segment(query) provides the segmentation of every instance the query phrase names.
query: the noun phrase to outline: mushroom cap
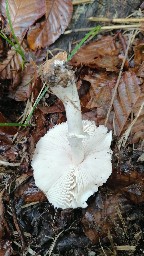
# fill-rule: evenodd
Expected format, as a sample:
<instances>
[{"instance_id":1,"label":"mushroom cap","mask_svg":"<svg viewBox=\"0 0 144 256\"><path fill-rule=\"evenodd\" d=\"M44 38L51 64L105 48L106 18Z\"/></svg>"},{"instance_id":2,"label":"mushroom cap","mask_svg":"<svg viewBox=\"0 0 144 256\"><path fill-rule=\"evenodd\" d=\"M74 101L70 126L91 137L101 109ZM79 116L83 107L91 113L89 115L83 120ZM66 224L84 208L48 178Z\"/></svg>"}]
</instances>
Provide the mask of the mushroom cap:
<instances>
[{"instance_id":1,"label":"mushroom cap","mask_svg":"<svg viewBox=\"0 0 144 256\"><path fill-rule=\"evenodd\" d=\"M57 125L46 133L39 141L36 146L36 149L32 161L32 166L34 170L34 177L36 185L45 193L50 203L52 203L55 207L64 209L67 208L75 208L80 207L85 208L87 205L86 200L98 190L98 187L105 183L112 172L112 168L111 157L112 153L110 146L112 139L112 132L107 132L107 128L102 125L97 128L93 121L83 120L83 129L88 135L82 141L84 152L84 160L77 166L72 163L72 156L68 138L68 129L67 122Z\"/></svg>"}]
</instances>

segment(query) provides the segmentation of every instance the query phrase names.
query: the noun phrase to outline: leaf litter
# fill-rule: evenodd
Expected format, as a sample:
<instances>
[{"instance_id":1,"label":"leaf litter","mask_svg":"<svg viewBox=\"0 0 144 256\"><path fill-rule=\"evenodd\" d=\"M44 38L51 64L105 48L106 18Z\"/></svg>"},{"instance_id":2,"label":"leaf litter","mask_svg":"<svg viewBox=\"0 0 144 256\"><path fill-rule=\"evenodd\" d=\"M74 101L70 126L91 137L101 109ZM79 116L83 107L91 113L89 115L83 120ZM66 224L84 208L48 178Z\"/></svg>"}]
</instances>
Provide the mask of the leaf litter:
<instances>
[{"instance_id":1,"label":"leaf litter","mask_svg":"<svg viewBox=\"0 0 144 256\"><path fill-rule=\"evenodd\" d=\"M86 209L67 210L63 211L54 209L47 201L44 195L34 184L30 163L36 143L51 127L66 120L63 104L55 97L48 92L41 98L31 116L29 127L0 126L0 139L1 143L0 150L0 178L1 182L0 189L0 255L104 255L140 255L143 247L143 213L144 195L143 191L144 183L144 167L142 158L144 143L144 110L143 106L144 98L144 64L143 51L144 43L140 35L136 35L132 44L128 46L130 32L123 34L119 33L99 35L97 39L89 42L80 48L69 62L76 71L77 84L81 101L83 118L94 120L97 125L105 123L109 108L110 112L107 121L107 128L112 129L114 134L112 148L114 152L113 157L113 172L107 183L95 195L90 198ZM36 62L42 63L47 57L46 47L54 43L67 27L72 16L72 1L34 1L29 5L29 1L9 0L8 5L10 18L6 17L6 1L1 1L1 11L4 16L6 26L4 32L16 46L15 37L17 37L25 55L25 67L21 55L7 42L1 39L1 50L2 60L0 64L0 68L2 89L0 93L0 107L7 100L11 99L13 103L18 103L18 110L11 115L7 104L2 110L0 116L0 123L18 122L27 118L43 86L38 75L38 68ZM127 131L129 132L124 146L118 149L118 142ZM38 52L41 47L45 53L45 57L39 56ZM11 22L15 35L14 38L10 28ZM119 82L116 89L117 77L119 76ZM38 60L30 60L35 55ZM115 89L115 98L111 102ZM6 50L2 45L6 43ZM123 71L120 70L123 62Z\"/></svg>"}]
</instances>

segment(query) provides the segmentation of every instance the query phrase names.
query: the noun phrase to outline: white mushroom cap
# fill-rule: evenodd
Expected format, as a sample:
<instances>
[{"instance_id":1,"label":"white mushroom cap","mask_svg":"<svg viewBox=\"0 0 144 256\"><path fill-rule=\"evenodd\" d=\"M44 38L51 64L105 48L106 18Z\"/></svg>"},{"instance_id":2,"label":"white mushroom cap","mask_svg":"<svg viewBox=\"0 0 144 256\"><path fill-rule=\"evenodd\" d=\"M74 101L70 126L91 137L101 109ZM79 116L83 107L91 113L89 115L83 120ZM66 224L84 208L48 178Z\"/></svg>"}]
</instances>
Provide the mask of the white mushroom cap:
<instances>
[{"instance_id":1,"label":"white mushroom cap","mask_svg":"<svg viewBox=\"0 0 144 256\"><path fill-rule=\"evenodd\" d=\"M111 154L110 146L112 139L112 132L107 133L107 128L103 126L96 127L94 122L86 120L83 121L83 131L88 133L89 136L84 137L82 140L82 144L84 152L84 160L78 165L72 163L72 156L70 144L68 138L68 129L67 122L56 126L52 130L48 131L46 135L41 138L37 144L35 153L34 154L32 162L32 166L34 170L34 176L36 185L45 193L50 203L51 203L56 207L64 209L67 208L74 208L81 207L83 208L87 206L86 200L97 191L99 186L106 182L112 171Z\"/></svg>"}]
</instances>

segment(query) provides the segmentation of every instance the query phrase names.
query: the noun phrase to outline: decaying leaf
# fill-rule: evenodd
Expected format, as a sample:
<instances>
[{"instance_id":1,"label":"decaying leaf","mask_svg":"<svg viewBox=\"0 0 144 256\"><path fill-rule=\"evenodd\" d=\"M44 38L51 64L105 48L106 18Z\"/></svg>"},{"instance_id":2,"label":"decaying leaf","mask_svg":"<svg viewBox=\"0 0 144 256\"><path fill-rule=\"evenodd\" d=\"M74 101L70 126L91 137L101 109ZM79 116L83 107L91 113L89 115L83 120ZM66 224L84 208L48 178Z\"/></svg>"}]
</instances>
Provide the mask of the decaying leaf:
<instances>
[{"instance_id":1,"label":"decaying leaf","mask_svg":"<svg viewBox=\"0 0 144 256\"><path fill-rule=\"evenodd\" d=\"M49 3L47 0L47 9L49 9L49 13L47 13L47 20L43 22L35 24L37 25L35 26L30 28L27 39L28 41L29 47L33 50L34 50L48 46L55 42L56 39L62 34L63 34L70 21L72 15L72 11L73 9L71 0L49 0Z\"/></svg>"},{"instance_id":2,"label":"decaying leaf","mask_svg":"<svg viewBox=\"0 0 144 256\"><path fill-rule=\"evenodd\" d=\"M16 75L19 70L21 70L23 61L21 55L17 53L14 49L12 49L8 51L7 58L1 63L0 64L0 71L1 79L11 79L15 78Z\"/></svg>"},{"instance_id":3,"label":"decaying leaf","mask_svg":"<svg viewBox=\"0 0 144 256\"><path fill-rule=\"evenodd\" d=\"M89 44L82 47L81 48L74 56L70 62L73 66L79 66L84 65L92 68L96 68L100 69L102 68L107 70L108 71L115 71L119 70L117 69L120 65L121 61L119 57L118 57L120 53L121 49L121 46L116 44L114 37L108 36L106 37L102 37L102 39L89 43Z\"/></svg>"},{"instance_id":4,"label":"decaying leaf","mask_svg":"<svg viewBox=\"0 0 144 256\"><path fill-rule=\"evenodd\" d=\"M46 10L45 7L45 0L24 0L26 1L18 0L8 0L8 4L10 16L13 28L16 36L21 38L32 24L34 24L35 21L40 18L44 15ZM4 0L2 0L3 13L5 17L6 15L6 1ZM11 33L10 29L9 27L9 30Z\"/></svg>"}]
</instances>

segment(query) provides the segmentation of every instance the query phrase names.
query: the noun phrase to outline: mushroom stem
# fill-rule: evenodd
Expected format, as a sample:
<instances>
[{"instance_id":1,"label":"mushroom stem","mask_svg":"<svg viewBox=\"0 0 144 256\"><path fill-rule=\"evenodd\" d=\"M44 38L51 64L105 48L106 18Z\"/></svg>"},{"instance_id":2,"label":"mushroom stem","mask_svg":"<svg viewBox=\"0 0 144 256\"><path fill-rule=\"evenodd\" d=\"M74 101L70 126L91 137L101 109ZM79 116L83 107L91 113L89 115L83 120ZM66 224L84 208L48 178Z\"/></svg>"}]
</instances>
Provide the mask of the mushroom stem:
<instances>
[{"instance_id":1,"label":"mushroom stem","mask_svg":"<svg viewBox=\"0 0 144 256\"><path fill-rule=\"evenodd\" d=\"M80 102L76 86L75 81L73 78L72 80L68 82L68 84L64 87L60 85L52 87L51 86L51 91L62 101L65 107L67 119L69 137L68 138L71 147L72 153L72 159L73 163L77 165L78 164L82 162L84 158L84 152L82 142L82 140L84 137L83 127L82 122L81 109Z\"/></svg>"}]
</instances>

